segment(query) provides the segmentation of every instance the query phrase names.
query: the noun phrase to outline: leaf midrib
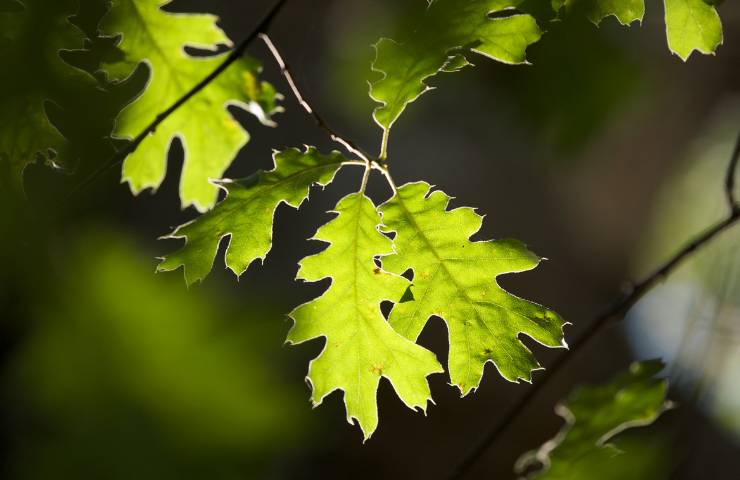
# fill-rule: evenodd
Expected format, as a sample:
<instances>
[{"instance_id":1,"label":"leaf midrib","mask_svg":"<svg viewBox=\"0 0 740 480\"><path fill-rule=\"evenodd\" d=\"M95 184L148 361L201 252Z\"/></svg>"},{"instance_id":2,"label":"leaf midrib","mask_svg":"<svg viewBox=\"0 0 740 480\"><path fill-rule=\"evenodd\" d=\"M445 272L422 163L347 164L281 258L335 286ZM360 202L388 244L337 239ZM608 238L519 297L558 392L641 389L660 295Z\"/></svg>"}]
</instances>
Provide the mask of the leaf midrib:
<instances>
[{"instance_id":1,"label":"leaf midrib","mask_svg":"<svg viewBox=\"0 0 740 480\"><path fill-rule=\"evenodd\" d=\"M467 302L472 304L472 300L458 282L448 269L444 260L439 254L434 246L406 206L402 197L396 193L398 201L406 217L412 224L430 250L431 251L457 291L461 294ZM465 333L467 354L466 356L467 364L467 371L466 378L469 377L471 357L470 346L470 342L468 338L468 328L462 328ZM424 322L426 325L428 318Z\"/></svg>"}]
</instances>

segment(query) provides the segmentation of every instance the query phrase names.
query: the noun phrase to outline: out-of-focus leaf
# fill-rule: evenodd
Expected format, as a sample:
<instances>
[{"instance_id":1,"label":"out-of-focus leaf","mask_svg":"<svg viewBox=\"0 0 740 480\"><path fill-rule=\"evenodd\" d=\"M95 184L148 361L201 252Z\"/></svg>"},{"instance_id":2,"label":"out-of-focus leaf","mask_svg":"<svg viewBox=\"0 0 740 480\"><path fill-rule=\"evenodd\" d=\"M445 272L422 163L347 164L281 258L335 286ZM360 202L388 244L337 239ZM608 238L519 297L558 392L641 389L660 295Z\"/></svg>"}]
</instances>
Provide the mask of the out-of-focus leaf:
<instances>
[{"instance_id":1,"label":"out-of-focus leaf","mask_svg":"<svg viewBox=\"0 0 740 480\"><path fill-rule=\"evenodd\" d=\"M227 197L212 210L196 220L180 226L166 238L182 238L186 240L185 246L178 251L165 257L158 267L158 271L168 271L183 267L187 284L203 280L212 268L220 240L226 236L231 237L226 254L226 264L238 277L257 259L264 260L272 245L273 216L276 209L282 202L296 209L306 199L313 184L324 186L330 183L341 166L349 161L336 151L327 156L320 154L314 147L308 147L304 153L296 148L274 153L275 168L269 171L260 171L241 180L225 180L218 183L227 193Z\"/></svg>"},{"instance_id":2,"label":"out-of-focus leaf","mask_svg":"<svg viewBox=\"0 0 740 480\"><path fill-rule=\"evenodd\" d=\"M289 315L296 321L288 336L288 342L296 344L324 336L327 344L321 354L311 361L307 378L312 386L312 402L317 405L334 390L343 390L348 422L356 419L367 440L378 425L377 391L381 376L388 379L403 402L411 408L425 411L431 396L426 376L443 371L433 353L398 334L383 317L380 307L381 301L399 302L410 283L403 277L384 271L373 262L375 257L392 253L392 242L378 231L380 219L373 202L363 194L355 193L343 198L336 206L337 217L319 229L313 239L330 243L325 251L302 259L297 278L313 283L331 277L331 286L322 296L298 307Z\"/></svg>"},{"instance_id":3,"label":"out-of-focus leaf","mask_svg":"<svg viewBox=\"0 0 740 480\"><path fill-rule=\"evenodd\" d=\"M655 378L665 365L658 360L633 363L627 371L617 376L607 384L599 386L584 386L575 390L564 403L557 405L556 412L567 422L558 434L538 449L524 454L517 462L516 471L523 472L533 465L543 465L541 469L526 478L571 480L582 477L578 472L583 472L582 465L601 465L603 471L604 462L621 461L616 456L621 452L609 442L614 436L627 429L651 424L667 409L671 407L671 402L666 400L667 381Z\"/></svg>"},{"instance_id":4,"label":"out-of-focus leaf","mask_svg":"<svg viewBox=\"0 0 740 480\"><path fill-rule=\"evenodd\" d=\"M217 200L217 188L208 180L220 178L241 148L247 143L249 136L226 109L232 104L253 113L263 124L272 125L271 114L279 110L275 103L278 96L271 85L256 78L261 66L256 60L245 57L232 64L217 78L171 115L128 156L123 165L123 180L129 183L134 194L148 188L156 189L165 178L166 156L172 140L177 137L184 143L185 157L180 184L180 197L183 208L193 204L200 212L210 209ZM185 47L215 51L219 45L231 45L231 41L216 24L216 16L201 14L172 14L160 9L171 0L113 0L111 10L103 20L102 28L108 35L121 35L119 46L125 56L121 61L106 64L105 69L113 79L121 80L127 78L140 62L144 62L150 70L150 80L145 92L120 113L115 134L122 138L133 138L146 128L159 113L179 99L223 62L227 54L195 57L186 52Z\"/></svg>"},{"instance_id":5,"label":"out-of-focus leaf","mask_svg":"<svg viewBox=\"0 0 740 480\"><path fill-rule=\"evenodd\" d=\"M375 121L387 132L409 103L430 89L425 80L441 72L455 72L470 64L472 52L509 64L526 63L525 50L529 45L539 40L541 33L533 17L522 14L508 15L509 10L517 6L521 0L438 0L433 2L422 16L420 24L409 37L396 41L383 37L376 45L376 58L372 65L373 70L384 76L371 84L370 96L382 105L374 110Z\"/></svg>"},{"instance_id":6,"label":"out-of-focus leaf","mask_svg":"<svg viewBox=\"0 0 740 480\"><path fill-rule=\"evenodd\" d=\"M40 158L53 166L62 167L71 162L67 140L51 122L47 114L47 104L57 101L69 90L96 84L94 79L83 71L73 67L60 57L60 51L84 48L84 35L68 20L76 8L74 2L65 0L50 2L38 0L25 0L21 2L7 2L0 10L0 61L4 65L0 78L0 167L14 187L19 190L22 173L26 166Z\"/></svg>"},{"instance_id":7,"label":"out-of-focus leaf","mask_svg":"<svg viewBox=\"0 0 740 480\"><path fill-rule=\"evenodd\" d=\"M300 393L281 380L280 370L261 346L278 341L279 329L266 329L265 316L278 315L260 301L251 301L249 311L210 290L184 291L178 282L167 282L165 277L153 276L147 262L141 262L141 251L122 241L120 233L97 227L95 233L67 243L60 277L46 288L46 302L36 304L28 338L18 349L11 364L9 387L22 407L14 422L35 422L24 427L25 437L14 445L10 478L140 478L144 479L265 478L256 473L278 451L282 456L304 427Z\"/></svg>"},{"instance_id":8,"label":"out-of-focus leaf","mask_svg":"<svg viewBox=\"0 0 740 480\"><path fill-rule=\"evenodd\" d=\"M389 319L395 330L407 338L415 341L432 315L440 316L447 324L450 338L449 371L452 384L457 386L464 396L481 383L485 362L492 361L501 375L509 381L530 380L532 371L541 366L518 337L522 333L549 347L565 347L562 329L565 323L557 313L508 293L494 279L502 274L532 270L541 260L517 240L469 241L470 237L480 229L483 219L470 208L447 209L450 197L440 191L430 192L431 186L423 181L401 186L394 197L380 207L383 223L389 231L395 232L394 243L396 254L382 257L385 270L401 274L409 269L413 269L412 301L399 303L394 306Z\"/></svg>"}]
</instances>

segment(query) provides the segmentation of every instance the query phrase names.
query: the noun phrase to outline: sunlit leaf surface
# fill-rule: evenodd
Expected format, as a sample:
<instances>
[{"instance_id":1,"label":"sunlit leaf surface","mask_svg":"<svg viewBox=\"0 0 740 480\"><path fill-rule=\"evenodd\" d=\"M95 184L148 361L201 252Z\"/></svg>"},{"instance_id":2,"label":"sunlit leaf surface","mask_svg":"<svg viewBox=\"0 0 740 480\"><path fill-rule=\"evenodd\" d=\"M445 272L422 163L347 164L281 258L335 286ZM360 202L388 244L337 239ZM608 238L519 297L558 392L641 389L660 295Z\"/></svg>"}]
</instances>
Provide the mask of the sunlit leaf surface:
<instances>
[{"instance_id":1,"label":"sunlit leaf surface","mask_svg":"<svg viewBox=\"0 0 740 480\"><path fill-rule=\"evenodd\" d=\"M492 361L501 375L509 381L530 380L532 371L540 367L531 352L517 337L522 333L549 347L565 347L562 329L564 322L558 314L544 307L512 295L499 286L495 279L502 274L532 270L541 260L517 240L469 241L470 237L480 229L483 219L470 208L447 209L450 197L440 191L430 192L430 185L422 182L403 185L394 197L380 207L384 224L388 230L395 232L394 243L396 254L383 257L382 262L386 270L400 274L409 269L413 270L412 301L395 304L389 319L396 331L415 341L432 315L440 316L448 325L450 343L448 367L452 383L465 395L480 384L485 362Z\"/></svg>"},{"instance_id":2,"label":"sunlit leaf surface","mask_svg":"<svg viewBox=\"0 0 740 480\"><path fill-rule=\"evenodd\" d=\"M426 376L443 371L433 353L398 334L381 314L380 303L385 300L396 302L401 299L409 283L404 277L387 272L373 262L375 256L391 254L393 250L392 242L378 231L379 216L371 200L361 193L355 193L343 198L336 206L337 217L319 229L313 238L330 244L325 250L301 261L297 279L314 282L331 277L331 285L322 296L297 308L290 314L295 323L288 336L288 342L299 343L319 337L327 339L321 354L311 362L307 378L312 385L312 402L317 405L334 390L343 390L348 420L356 419L367 440L378 425L377 389L381 378L386 377L406 406L424 411L431 396Z\"/></svg>"},{"instance_id":3,"label":"sunlit leaf surface","mask_svg":"<svg viewBox=\"0 0 740 480\"><path fill-rule=\"evenodd\" d=\"M251 112L264 124L271 125L270 114L276 111L276 94L272 86L256 78L261 66L254 60L246 57L236 62L169 117L128 156L123 166L123 180L129 183L134 194L148 188L156 189L164 180L169 147L175 136L182 141L186 153L180 181L180 194L182 206L194 205L200 212L211 208L216 201L217 188L208 181L220 178L250 137L226 109L231 104ZM121 36L119 47L126 55L122 61L105 65L106 70L113 79L123 79L129 76L142 61L150 70L150 82L143 94L121 112L115 134L119 137L133 138L143 131L157 115L179 99L223 62L227 54L195 57L185 47L213 51L220 45L231 45L231 41L216 24L216 16L201 14L173 14L161 10L170 0L113 0L111 10L102 23L103 32Z\"/></svg>"},{"instance_id":4,"label":"sunlit leaf surface","mask_svg":"<svg viewBox=\"0 0 740 480\"><path fill-rule=\"evenodd\" d=\"M255 259L264 260L271 249L274 211L282 202L296 209L308 196L311 185L316 184L324 186L331 182L338 169L347 161L341 154L334 152L329 155L322 155L314 147L307 147L305 153L295 148L275 153L274 157L275 169L268 171L260 171L244 179L223 181L218 184L227 191L227 197L211 211L193 221L179 227L166 238L182 238L187 241L183 248L163 259L157 270L164 271L174 270L182 266L188 284L203 280L211 270L221 238L229 236L229 244L226 254L226 264L235 274L241 275Z\"/></svg>"}]
</instances>

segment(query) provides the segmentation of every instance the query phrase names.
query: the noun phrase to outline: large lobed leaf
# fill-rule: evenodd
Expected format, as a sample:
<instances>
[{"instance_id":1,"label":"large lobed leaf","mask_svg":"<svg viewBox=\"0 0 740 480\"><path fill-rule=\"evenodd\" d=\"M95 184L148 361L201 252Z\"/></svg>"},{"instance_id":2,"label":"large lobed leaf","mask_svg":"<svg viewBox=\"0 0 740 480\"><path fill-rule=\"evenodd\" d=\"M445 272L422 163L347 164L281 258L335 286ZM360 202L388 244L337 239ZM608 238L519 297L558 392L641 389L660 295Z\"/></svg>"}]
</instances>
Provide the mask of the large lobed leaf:
<instances>
[{"instance_id":1,"label":"large lobed leaf","mask_svg":"<svg viewBox=\"0 0 740 480\"><path fill-rule=\"evenodd\" d=\"M468 56L471 51L508 64L526 63L525 50L529 45L539 40L541 33L533 17L524 14L490 17L491 14L502 13L517 6L522 0L437 0L430 5L423 17L421 23L411 36L400 43L386 38L381 39L376 45L376 58L372 66L373 70L382 74L383 78L371 84L370 96L382 105L375 109L374 119L387 132L408 104L430 89L425 80L439 73L456 71L470 64Z\"/></svg>"},{"instance_id":2,"label":"large lobed leaf","mask_svg":"<svg viewBox=\"0 0 740 480\"><path fill-rule=\"evenodd\" d=\"M491 360L503 377L510 381L530 380L532 370L538 369L539 365L532 354L517 336L523 334L549 347L565 347L562 330L565 323L558 314L539 305L514 296L500 287L494 279L499 275L533 269L541 260L516 240L474 241L468 239L481 228L483 218L469 208L446 209L450 198L440 190L429 193L431 186L423 181L402 186L394 197L380 207L384 225L395 233L394 242L396 255L384 256L381 263L386 270L400 274L413 269L413 301L395 304L388 320L400 334L415 341L431 316L440 316L448 325L450 347L448 365L451 381L465 395L480 384L485 363Z\"/></svg>"},{"instance_id":3,"label":"large lobed leaf","mask_svg":"<svg viewBox=\"0 0 740 480\"><path fill-rule=\"evenodd\" d=\"M652 424L672 403L666 400L667 381L655 377L665 366L659 359L631 364L630 369L603 386L584 386L573 392L567 400L556 407L556 411L566 422L558 434L538 449L525 454L518 460L516 468L520 473L533 466L542 465L541 469L526 478L558 480L569 480L581 477L575 474L582 470L581 465L597 465L606 471L605 463L612 460L621 452L608 442L625 429Z\"/></svg>"},{"instance_id":4,"label":"large lobed leaf","mask_svg":"<svg viewBox=\"0 0 740 480\"><path fill-rule=\"evenodd\" d=\"M184 145L185 157L180 183L181 206L193 205L201 212L214 206L218 189L208 181L221 177L240 149L247 143L249 136L227 110L227 106L236 105L252 113L264 124L271 125L270 114L276 111L276 93L269 84L256 80L260 66L254 59L244 58L236 62L164 121L123 163L123 177L135 194L150 187L156 189L165 177L168 149L174 137L180 138ZM216 24L216 16L200 14L174 14L160 10L171 0L113 0L111 10L102 22L102 29L108 34L121 36L119 47L125 55L124 60L104 66L113 79L125 79L143 61L150 70L150 81L144 93L120 113L115 134L123 138L133 138L146 128L155 116L180 98L224 61L226 54L196 57L186 53L185 46L214 51L220 44L231 45L230 40Z\"/></svg>"},{"instance_id":5,"label":"large lobed leaf","mask_svg":"<svg viewBox=\"0 0 740 480\"><path fill-rule=\"evenodd\" d=\"M312 402L316 405L334 390L343 390L348 422L356 419L367 440L378 425L377 390L381 376L388 379L403 402L411 408L424 410L431 397L426 377L443 370L433 353L398 334L381 314L381 301L399 302L410 283L401 276L387 272L375 264L374 257L393 253L392 242L378 231L380 217L371 200L360 192L343 198L336 206L337 217L319 229L313 238L330 244L319 254L303 258L297 278L313 283L331 277L331 285L321 297L298 307L290 314L295 323L288 336L288 343L298 343L324 336L327 342L320 355L311 362L307 378L313 387Z\"/></svg>"},{"instance_id":6,"label":"large lobed leaf","mask_svg":"<svg viewBox=\"0 0 740 480\"><path fill-rule=\"evenodd\" d=\"M94 86L93 78L65 62L60 56L60 51L80 49L84 46L84 34L68 20L76 8L73 2L64 0L52 2L36 0L24 0L24 2L7 1L0 5L0 61L5 67L0 78L0 178L6 177L15 190L20 188L22 172L27 165L40 158L56 166L63 166L69 163L67 141L47 117L46 103L56 101L71 89L76 89L80 85Z\"/></svg>"},{"instance_id":7,"label":"large lobed leaf","mask_svg":"<svg viewBox=\"0 0 740 480\"><path fill-rule=\"evenodd\" d=\"M212 268L219 244L222 238L229 236L230 240L225 258L227 267L238 275L242 274L252 262L258 259L264 260L272 245L272 229L274 212L281 202L296 208L308 197L311 185L316 184L324 186L331 182L338 169L348 162L340 153L334 152L327 156L320 154L314 147L308 147L304 153L296 148L274 153L275 168L270 171L259 171L250 176L240 180L217 182L227 193L227 197L212 210L193 221L180 226L166 238L185 238L186 242L182 249L164 258L158 267L158 271L168 271L183 267L187 284L203 280Z\"/></svg>"}]
</instances>

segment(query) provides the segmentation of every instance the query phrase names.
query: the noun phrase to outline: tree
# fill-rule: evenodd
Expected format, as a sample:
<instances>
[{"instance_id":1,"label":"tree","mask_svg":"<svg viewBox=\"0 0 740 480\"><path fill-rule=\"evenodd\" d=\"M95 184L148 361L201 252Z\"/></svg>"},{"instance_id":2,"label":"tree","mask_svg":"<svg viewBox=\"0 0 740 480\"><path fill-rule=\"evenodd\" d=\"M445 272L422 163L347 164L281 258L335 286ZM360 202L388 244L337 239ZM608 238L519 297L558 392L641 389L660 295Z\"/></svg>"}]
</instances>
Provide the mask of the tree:
<instances>
[{"instance_id":1,"label":"tree","mask_svg":"<svg viewBox=\"0 0 740 480\"><path fill-rule=\"evenodd\" d=\"M253 30L235 47L211 14L171 13L167 1L131 0L60 2L52 8L30 0L2 4L3 58L17 74L3 79L3 109L0 138L4 189L21 203L24 169L39 160L61 171L78 172L94 157L93 169L71 190L72 197L95 183L106 172L118 165L133 194L160 187L167 177L167 155L177 137L185 154L178 187L181 207L193 206L202 215L176 228L166 238L185 239L180 249L162 258L158 271L183 270L187 285L205 281L225 242L224 264L239 277L257 260L270 261L275 211L283 203L296 209L309 199L312 187L331 185L340 170L358 167L363 172L355 189L336 203L335 217L319 228L312 239L326 243L324 250L301 260L297 279L312 282L331 279L323 294L289 313L294 322L286 341L297 344L324 336L325 348L310 363L308 377L315 406L337 389L343 391L347 420L359 424L366 441L378 427L377 391L381 378L389 379L400 399L411 409L425 411L432 398L427 377L447 371L452 384L464 396L479 388L489 361L508 382L531 381L540 364L519 334L560 352L541 377L457 467L453 475L460 476L492 445L554 375L613 318L621 318L629 307L695 252L738 222L740 212L734 180L740 153L736 147L726 171L725 189L728 216L695 237L660 267L630 287L580 335L570 339L563 329L569 322L553 310L509 293L497 282L497 276L534 269L543 260L517 239L475 240L484 219L470 207L449 208L450 196L422 181L396 186L391 131L402 116L445 73L461 72L477 63L496 62L525 69L529 46L549 39L544 33L562 19L583 15L596 25L612 15L624 26L643 19L643 2L562 1L549 5L517 0L436 0L411 7L413 24L376 43L369 94L376 106L372 117L380 128L378 153L373 155L330 125L306 96L267 32L287 1L277 1ZM322 152L314 147L276 149L272 167L235 180L222 177L250 136L235 118L235 107L253 116L264 126L275 127L283 96L262 77L264 66L244 53L256 39L265 44L291 95L342 151ZM693 52L712 55L724 39L716 7L701 0L665 0L666 33L669 50L686 62ZM419 344L419 336L431 317L440 317L448 327L449 347L446 366L427 348ZM617 378L620 389L594 399L607 405L628 388L663 386L650 421L663 409L664 384L652 380L657 371L648 365L648 373ZM392 194L384 203L376 202L366 191L373 171L385 181ZM635 421L628 404L619 408L626 416L606 431L620 430ZM602 454L603 437L579 446ZM44 25L44 38L38 38L38 25ZM389 314L383 310L384 301L392 304Z\"/></svg>"}]
</instances>

